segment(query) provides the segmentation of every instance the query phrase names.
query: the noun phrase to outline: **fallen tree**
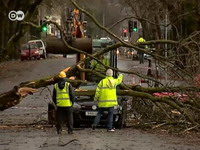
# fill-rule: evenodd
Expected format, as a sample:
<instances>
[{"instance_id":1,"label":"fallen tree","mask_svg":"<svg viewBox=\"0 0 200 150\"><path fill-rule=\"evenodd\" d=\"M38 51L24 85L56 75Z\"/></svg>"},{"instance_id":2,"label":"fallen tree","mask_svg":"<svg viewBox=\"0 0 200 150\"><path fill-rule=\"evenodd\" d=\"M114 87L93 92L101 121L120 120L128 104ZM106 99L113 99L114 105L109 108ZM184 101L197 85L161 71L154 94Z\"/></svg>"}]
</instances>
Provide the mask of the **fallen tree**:
<instances>
[{"instance_id":1,"label":"fallen tree","mask_svg":"<svg viewBox=\"0 0 200 150\"><path fill-rule=\"evenodd\" d=\"M178 87L170 87L166 86L151 88L146 88L136 85L134 86L122 84L121 89L117 91L117 94L132 97L132 104L141 103L146 105L140 105L145 111L145 107L148 107L150 109L148 113L154 112L155 108L161 114L163 113L167 119L162 118L158 119L154 117L156 114L152 115L151 119L160 122L165 121L178 123L183 122L190 126L195 126L195 128L198 128L199 121L200 105L199 99L197 94L199 93L199 88L194 86ZM109 66L105 66L97 57L109 51L117 48L123 46L123 47L134 48L138 51L144 52L152 56L156 60L167 66L171 66L172 62L171 60L167 60L161 55L151 53L146 50L139 47L138 48L139 44L124 42L113 33L108 30L95 20L88 12L81 8L74 2L74 5L81 10L91 17L98 26L118 40L117 43L102 50L94 54L90 54L81 50L76 47L72 47L68 42L60 26L54 22L50 21L45 23L51 23L55 25L61 32L61 38L65 47L69 50L80 53L85 54L87 57L75 65L63 70L66 72L67 78L74 76L78 73L83 72L89 72L97 76L104 77L104 75L94 71L95 70L88 69L81 67L88 61L94 59L103 65L107 68L110 68ZM56 83L58 79L58 75L54 75L45 78L31 81L24 82L17 85L11 90L7 92L0 94L0 110L4 110L13 106L19 103L25 97L29 94L32 94L39 91L39 88L48 86ZM188 95L188 99L182 102L180 98L173 95L169 96L159 97L153 94L162 92L176 92L183 93ZM133 74L146 79L151 80L158 83L158 84L163 85L156 78L150 77L143 74L136 72L124 70L120 70L116 68L111 67L114 70L124 73L129 74ZM182 41L160 40L156 41L149 41L143 44L169 43L177 46L175 47L188 47ZM188 70L184 70L177 66L177 71L178 75L182 74L183 79L189 80L188 79L190 76ZM67 79L75 88L82 83L88 82L81 80L75 80ZM94 91L76 91L76 95L83 95L94 96ZM22 24L33 26L38 28L40 27L29 22L25 22ZM132 111L134 110L136 105L133 105ZM189 38L185 41L188 43ZM146 116L148 112L144 112ZM183 75L189 75L186 77Z\"/></svg>"},{"instance_id":2,"label":"fallen tree","mask_svg":"<svg viewBox=\"0 0 200 150\"><path fill-rule=\"evenodd\" d=\"M189 121L190 123L195 124L197 123L197 119L192 115L188 113L187 108L190 107L195 110L199 110L199 105L196 105L196 101L192 100L193 99L186 101L188 102L182 102L173 97L157 97L152 94L156 92L166 91L170 92L185 91L194 91L198 93L199 89L195 87L175 87L170 89L165 87L145 88L138 86L134 86L122 85L122 90L117 91L119 95L123 95L130 96L134 97L134 101L136 97L141 98L145 101L150 101L154 103L160 103L169 106L173 109L175 109L181 114L183 114L180 116L185 116L185 119ZM16 86L11 90L5 93L0 94L0 100L1 104L0 110L4 110L17 104L26 96L29 94L32 94L39 91L37 89L51 85L57 82L59 76L55 75L53 76L49 76L49 77L37 80L25 82L20 84ZM79 72L81 71L90 72L102 77L103 77L103 75L94 71L94 70L82 68L81 64L88 60L92 58L88 57L70 68L64 69L68 78L76 74L77 70ZM90 56L93 57L97 56L106 51L108 51L120 45L118 42L117 44L113 45L112 46L107 48L100 52L94 54ZM76 95L85 95L94 96L94 91L76 91ZM69 80L71 79L67 80L75 87L81 83L83 83L87 81L77 80ZM63 40L69 48L76 50L77 49L70 46L66 43L65 39L64 38ZM121 72L133 73L134 72L122 71ZM118 71L120 71L120 70L113 68L114 69Z\"/></svg>"}]
</instances>

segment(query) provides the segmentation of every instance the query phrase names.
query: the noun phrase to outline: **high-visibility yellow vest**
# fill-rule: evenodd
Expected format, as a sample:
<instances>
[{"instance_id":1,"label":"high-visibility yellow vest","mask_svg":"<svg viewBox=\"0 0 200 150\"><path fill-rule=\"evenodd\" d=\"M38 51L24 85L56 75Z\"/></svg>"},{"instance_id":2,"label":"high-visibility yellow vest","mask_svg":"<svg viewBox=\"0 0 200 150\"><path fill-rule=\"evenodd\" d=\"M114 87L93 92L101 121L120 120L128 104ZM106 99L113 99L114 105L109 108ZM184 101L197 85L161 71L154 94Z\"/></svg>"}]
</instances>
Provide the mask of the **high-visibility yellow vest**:
<instances>
[{"instance_id":1,"label":"high-visibility yellow vest","mask_svg":"<svg viewBox=\"0 0 200 150\"><path fill-rule=\"evenodd\" d=\"M106 71L106 69L103 65L99 63L95 60L93 60L91 65L92 65L93 68L97 71L101 71L102 72ZM103 64L109 66L110 66L110 60L106 58L105 57L102 61Z\"/></svg>"},{"instance_id":2,"label":"high-visibility yellow vest","mask_svg":"<svg viewBox=\"0 0 200 150\"><path fill-rule=\"evenodd\" d=\"M56 105L59 107L70 107L72 106L72 102L70 101L69 90L69 83L67 82L65 82L65 87L63 89L59 89L58 84L57 82L54 86L54 87L56 90Z\"/></svg>"},{"instance_id":3,"label":"high-visibility yellow vest","mask_svg":"<svg viewBox=\"0 0 200 150\"><path fill-rule=\"evenodd\" d=\"M146 42L146 40L144 38L140 37L137 41L137 42L142 43L142 42ZM140 45L141 48L148 48L148 46L146 45Z\"/></svg>"},{"instance_id":4,"label":"high-visibility yellow vest","mask_svg":"<svg viewBox=\"0 0 200 150\"><path fill-rule=\"evenodd\" d=\"M106 77L105 79L101 80L101 81L98 85L98 87L97 87L95 96L99 97L98 98L98 107L113 107L118 105L116 90L116 86L120 84L122 82L123 76L124 75L120 75L117 80L112 77Z\"/></svg>"},{"instance_id":5,"label":"high-visibility yellow vest","mask_svg":"<svg viewBox=\"0 0 200 150\"><path fill-rule=\"evenodd\" d=\"M141 37L136 41L139 42L145 42L147 41L143 38Z\"/></svg>"}]
</instances>

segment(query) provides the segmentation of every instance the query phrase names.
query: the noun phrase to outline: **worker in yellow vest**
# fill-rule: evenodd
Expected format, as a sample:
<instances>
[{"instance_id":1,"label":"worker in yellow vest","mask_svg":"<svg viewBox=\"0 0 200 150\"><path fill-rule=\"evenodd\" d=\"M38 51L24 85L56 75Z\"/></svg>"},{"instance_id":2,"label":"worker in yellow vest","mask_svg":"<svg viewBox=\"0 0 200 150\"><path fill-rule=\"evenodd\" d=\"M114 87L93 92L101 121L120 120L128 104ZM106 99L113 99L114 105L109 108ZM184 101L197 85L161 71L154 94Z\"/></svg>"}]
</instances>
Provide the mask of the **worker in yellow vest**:
<instances>
[{"instance_id":1,"label":"worker in yellow vest","mask_svg":"<svg viewBox=\"0 0 200 150\"><path fill-rule=\"evenodd\" d=\"M59 134L61 134L62 129L62 125L64 121L67 125L69 134L73 134L73 117L72 106L74 102L75 97L74 95L74 91L71 85L65 80L66 76L65 72L63 71L62 70L59 74L59 78L58 83L57 82L54 86L53 93L53 101L57 108L56 113L57 124L56 126L58 135Z\"/></svg>"},{"instance_id":2,"label":"worker in yellow vest","mask_svg":"<svg viewBox=\"0 0 200 150\"><path fill-rule=\"evenodd\" d=\"M138 52L139 54L139 60L140 64L144 64L144 53L142 52ZM141 35L136 42L139 43L146 42L146 41ZM141 45L138 47L142 48L146 48L146 46L145 45Z\"/></svg>"},{"instance_id":3,"label":"worker in yellow vest","mask_svg":"<svg viewBox=\"0 0 200 150\"><path fill-rule=\"evenodd\" d=\"M92 129L95 129L98 124L99 124L100 120L101 117L104 111L108 111L107 131L114 131L113 126L113 118L114 106L117 106L118 104L116 91L116 87L120 84L121 84L123 79L123 75L121 74L119 75L117 79L113 78L113 71L112 69L108 69L106 72L106 78L102 79L99 83L97 87L94 99L96 101L98 101L98 112L96 117L95 118L94 122L92 126Z\"/></svg>"},{"instance_id":4,"label":"worker in yellow vest","mask_svg":"<svg viewBox=\"0 0 200 150\"><path fill-rule=\"evenodd\" d=\"M93 70L94 69L96 71L101 72L105 72L106 70L106 69L103 65L99 63L95 60L92 60L91 65ZM104 65L109 66L110 66L110 60L104 56L101 56L98 58Z\"/></svg>"}]
</instances>

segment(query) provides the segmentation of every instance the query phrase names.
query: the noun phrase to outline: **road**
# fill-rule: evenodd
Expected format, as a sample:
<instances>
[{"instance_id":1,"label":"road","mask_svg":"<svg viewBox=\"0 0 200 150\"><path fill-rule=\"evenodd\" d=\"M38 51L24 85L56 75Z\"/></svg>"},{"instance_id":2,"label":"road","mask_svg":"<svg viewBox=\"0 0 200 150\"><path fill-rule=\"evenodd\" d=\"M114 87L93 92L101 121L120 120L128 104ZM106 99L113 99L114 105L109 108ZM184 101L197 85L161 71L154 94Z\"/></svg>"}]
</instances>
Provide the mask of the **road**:
<instances>
[{"instance_id":1,"label":"road","mask_svg":"<svg viewBox=\"0 0 200 150\"><path fill-rule=\"evenodd\" d=\"M57 149L62 150L66 149L73 150L152 150L200 150L200 142L198 137L191 138L190 136L183 137L179 137L166 134L165 130L159 132L159 134L154 132L137 130L132 128L118 129L113 133L108 133L105 128L94 130L87 128L76 129L74 135L68 135L66 131L60 136L56 135L56 128L45 124L47 121L47 105L51 97L52 85L47 88L41 88L39 92L33 95L30 95L23 99L20 104L17 105L0 113L0 150L20 150L24 149L31 150L53 150ZM61 57L57 57L49 59L36 61L27 61L23 62L17 61L13 61L0 64L0 93L7 91L13 88L13 86L25 81L37 79L58 73L62 69L75 64L75 58L73 57L65 59ZM119 60L119 68L125 68L124 66L129 67L139 63L128 60Z\"/></svg>"}]
</instances>

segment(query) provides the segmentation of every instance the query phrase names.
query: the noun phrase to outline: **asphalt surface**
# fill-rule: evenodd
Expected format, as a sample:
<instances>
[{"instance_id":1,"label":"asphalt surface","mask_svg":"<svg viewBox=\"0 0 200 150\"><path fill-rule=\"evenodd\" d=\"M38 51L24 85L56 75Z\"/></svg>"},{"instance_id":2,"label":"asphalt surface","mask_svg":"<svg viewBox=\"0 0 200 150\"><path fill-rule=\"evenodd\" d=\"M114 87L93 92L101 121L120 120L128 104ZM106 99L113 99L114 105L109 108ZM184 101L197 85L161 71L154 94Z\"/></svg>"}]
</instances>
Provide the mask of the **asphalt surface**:
<instances>
[{"instance_id":1,"label":"asphalt surface","mask_svg":"<svg viewBox=\"0 0 200 150\"><path fill-rule=\"evenodd\" d=\"M168 135L164 130L158 133L151 133L148 131L142 131L131 128L118 129L113 133L107 132L104 128L93 130L89 128L84 128L76 129L73 135L70 135L65 132L59 136L56 134L56 130L54 126L47 125L47 106L51 98L52 85L47 88L41 88L39 92L28 96L22 100L19 104L0 113L0 150L20 150L24 149L31 150L38 150L42 149L47 150L63 149L76 150L200 150L200 142L198 137L180 137ZM62 69L75 64L75 57L65 58L59 57L43 60L19 62L21 61L11 61L0 64L0 93L5 92L22 82L37 79L51 75L57 74ZM136 61L120 59L118 65L120 69L132 69L140 64ZM124 82L130 82L134 81L130 75L126 77ZM134 68L143 68L144 72L147 71L144 69L147 64L145 61L144 67L139 66Z\"/></svg>"}]
</instances>

